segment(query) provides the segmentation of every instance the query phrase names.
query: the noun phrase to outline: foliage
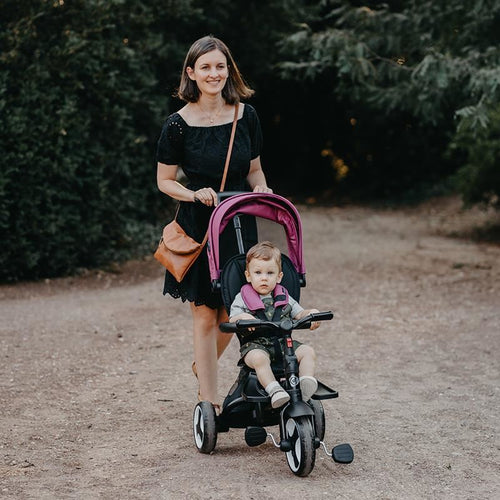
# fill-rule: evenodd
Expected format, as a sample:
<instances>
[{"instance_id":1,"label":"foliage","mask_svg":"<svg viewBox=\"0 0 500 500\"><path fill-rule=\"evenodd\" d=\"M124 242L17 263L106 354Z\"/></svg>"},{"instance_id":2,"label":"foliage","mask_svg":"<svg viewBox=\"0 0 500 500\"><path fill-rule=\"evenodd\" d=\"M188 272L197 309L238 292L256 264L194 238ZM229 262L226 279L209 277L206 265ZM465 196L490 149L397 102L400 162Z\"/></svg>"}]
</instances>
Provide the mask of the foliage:
<instances>
[{"instance_id":1,"label":"foliage","mask_svg":"<svg viewBox=\"0 0 500 500\"><path fill-rule=\"evenodd\" d=\"M486 207L493 206L500 210L500 106L496 105L487 112L488 127L475 127L475 116L466 117L462 120L460 128L450 146L450 154L460 158L461 166L455 176L456 181L466 205L480 204Z\"/></svg>"},{"instance_id":2,"label":"foliage","mask_svg":"<svg viewBox=\"0 0 500 500\"><path fill-rule=\"evenodd\" d=\"M80 267L94 266L129 256L138 250L139 227L154 223L152 213L158 204L154 178L153 140L167 108L166 96L159 91L154 59L161 60L167 50L160 32L151 27L162 28L154 2L112 0L32 1L3 1L0 29L0 114L2 118L0 145L3 166L0 176L0 234L2 246L0 279L9 280L66 274ZM170 22L181 16L189 2L168 2ZM167 47L175 53L175 44Z\"/></svg>"},{"instance_id":3,"label":"foliage","mask_svg":"<svg viewBox=\"0 0 500 500\"><path fill-rule=\"evenodd\" d=\"M320 2L304 2L305 21L296 32L283 41L282 52L287 60L279 66L283 78L310 81L329 80L329 93L349 112L344 121L353 123L349 149L353 155L347 163L352 167L349 176L358 183L363 182L370 193L389 194L391 190L383 189L392 183L395 190L407 188L421 181L437 181L456 169L458 165L450 164L443 155L457 125L461 127L467 117L467 125L476 131L489 125L488 108L499 99L500 91L500 58L499 39L500 3L483 0L466 2L455 0L449 2L415 1L382 3L335 0L324 0ZM331 136L334 149L342 148L342 142Z\"/></svg>"},{"instance_id":4,"label":"foliage","mask_svg":"<svg viewBox=\"0 0 500 500\"><path fill-rule=\"evenodd\" d=\"M239 0L86 0L2 0L0 24L0 151L3 165L0 174L0 236L2 243L0 280L30 279L60 275L149 252L170 203L158 193L155 181L155 148L162 121L183 103L171 98L176 89L185 53L192 41L211 32L228 43L248 83L257 91L252 103L257 107L264 132L263 164L272 187L279 192L308 197L321 191L329 197L354 196L386 197L437 184L454 172L467 202L498 201L497 146L500 77L499 34L500 6L498 1L435 2L421 1L270 0L262 3Z\"/></svg>"}]
</instances>

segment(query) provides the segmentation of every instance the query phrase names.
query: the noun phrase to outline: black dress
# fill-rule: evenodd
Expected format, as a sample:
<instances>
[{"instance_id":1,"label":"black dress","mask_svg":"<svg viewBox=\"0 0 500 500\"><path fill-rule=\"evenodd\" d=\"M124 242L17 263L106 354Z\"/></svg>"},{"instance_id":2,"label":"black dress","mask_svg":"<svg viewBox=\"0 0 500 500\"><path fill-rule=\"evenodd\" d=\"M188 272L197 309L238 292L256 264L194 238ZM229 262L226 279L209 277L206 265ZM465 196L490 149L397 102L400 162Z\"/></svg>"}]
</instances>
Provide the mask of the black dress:
<instances>
[{"instance_id":1,"label":"black dress","mask_svg":"<svg viewBox=\"0 0 500 500\"><path fill-rule=\"evenodd\" d=\"M205 187L210 187L219 192L231 133L232 123L206 127L189 126L177 112L168 117L163 126L157 149L157 161L165 164L181 166L188 180L187 189L196 190ZM259 120L255 108L245 103L242 117L238 120L230 163L226 180L225 191L249 191L247 179L251 161L260 155L262 146L262 134ZM220 294L212 292L211 287L206 248L180 283L166 270L163 293L215 309L222 306ZM177 221L183 228L187 234L197 241L201 241L206 233L213 208L199 203L181 202L177 217ZM229 226L220 240L221 256L222 261L238 252L234 230ZM247 225L244 236L248 240L255 240L255 235Z\"/></svg>"}]
</instances>

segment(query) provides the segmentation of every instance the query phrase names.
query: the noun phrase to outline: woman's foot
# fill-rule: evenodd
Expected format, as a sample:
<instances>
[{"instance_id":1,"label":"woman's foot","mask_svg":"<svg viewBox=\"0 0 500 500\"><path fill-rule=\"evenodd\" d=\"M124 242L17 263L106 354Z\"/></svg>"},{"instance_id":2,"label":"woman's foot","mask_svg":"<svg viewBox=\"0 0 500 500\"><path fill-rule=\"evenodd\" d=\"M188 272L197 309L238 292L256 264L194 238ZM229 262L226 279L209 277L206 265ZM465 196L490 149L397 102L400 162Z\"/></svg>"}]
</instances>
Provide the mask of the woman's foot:
<instances>
[{"instance_id":1,"label":"woman's foot","mask_svg":"<svg viewBox=\"0 0 500 500\"><path fill-rule=\"evenodd\" d=\"M198 378L196 366L196 362L194 360L192 363L192 371L197 380ZM198 387L198 400L201 401L200 387Z\"/></svg>"},{"instance_id":2,"label":"woman's foot","mask_svg":"<svg viewBox=\"0 0 500 500\"><path fill-rule=\"evenodd\" d=\"M219 416L221 412L221 407L220 405L216 403L210 402L214 408L216 416ZM201 395L199 391L198 393L198 401L204 401L201 397Z\"/></svg>"},{"instance_id":3,"label":"woman's foot","mask_svg":"<svg viewBox=\"0 0 500 500\"><path fill-rule=\"evenodd\" d=\"M221 407L219 404L211 402L214 407L217 417L221 412ZM192 371L197 380L198 378L196 366L196 362L194 360L192 363ZM202 401L200 389L199 387L197 397L198 397L198 401Z\"/></svg>"}]
</instances>

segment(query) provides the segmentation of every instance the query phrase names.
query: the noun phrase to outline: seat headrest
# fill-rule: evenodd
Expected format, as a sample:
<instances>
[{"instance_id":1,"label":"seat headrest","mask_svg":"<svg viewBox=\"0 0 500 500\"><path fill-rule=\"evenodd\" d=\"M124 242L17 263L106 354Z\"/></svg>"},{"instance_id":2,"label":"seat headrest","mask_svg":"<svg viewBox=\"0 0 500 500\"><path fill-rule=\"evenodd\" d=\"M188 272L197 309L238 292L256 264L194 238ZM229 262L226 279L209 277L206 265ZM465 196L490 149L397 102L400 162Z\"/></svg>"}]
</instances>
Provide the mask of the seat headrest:
<instances>
[{"instance_id":1,"label":"seat headrest","mask_svg":"<svg viewBox=\"0 0 500 500\"><path fill-rule=\"evenodd\" d=\"M239 293L241 288L247 281L244 273L246 265L246 254L240 254L229 259L226 263L221 273L221 292L224 305L228 313L235 296ZM293 264L287 255L282 254L282 266L283 276L281 283L288 291L289 295L300 302L300 285L299 276Z\"/></svg>"}]
</instances>

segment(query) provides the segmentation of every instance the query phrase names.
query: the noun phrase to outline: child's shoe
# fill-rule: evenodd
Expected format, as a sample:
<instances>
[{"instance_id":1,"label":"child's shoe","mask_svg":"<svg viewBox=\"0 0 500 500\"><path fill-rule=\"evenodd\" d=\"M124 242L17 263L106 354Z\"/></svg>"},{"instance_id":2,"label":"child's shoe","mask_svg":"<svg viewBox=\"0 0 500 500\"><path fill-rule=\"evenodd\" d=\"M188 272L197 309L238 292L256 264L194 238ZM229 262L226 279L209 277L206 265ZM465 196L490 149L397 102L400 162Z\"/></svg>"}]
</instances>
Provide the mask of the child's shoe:
<instances>
[{"instance_id":1,"label":"child's shoe","mask_svg":"<svg viewBox=\"0 0 500 500\"><path fill-rule=\"evenodd\" d=\"M290 396L281 386L277 381L273 381L265 389L271 398L271 405L273 409L279 408L290 400Z\"/></svg>"},{"instance_id":2,"label":"child's shoe","mask_svg":"<svg viewBox=\"0 0 500 500\"><path fill-rule=\"evenodd\" d=\"M313 395L316 391L318 386L317 380L313 377L309 376L301 376L300 379L300 386L303 400L308 401Z\"/></svg>"},{"instance_id":3,"label":"child's shoe","mask_svg":"<svg viewBox=\"0 0 500 500\"><path fill-rule=\"evenodd\" d=\"M290 400L290 397L288 393L283 389L276 391L271 397L271 404L272 408L276 409L281 407Z\"/></svg>"}]
</instances>

